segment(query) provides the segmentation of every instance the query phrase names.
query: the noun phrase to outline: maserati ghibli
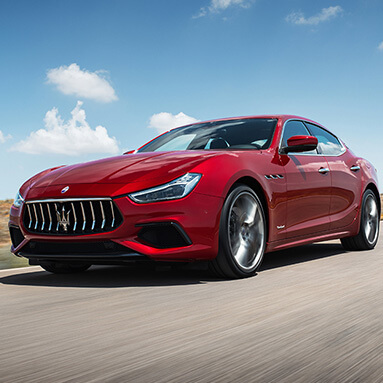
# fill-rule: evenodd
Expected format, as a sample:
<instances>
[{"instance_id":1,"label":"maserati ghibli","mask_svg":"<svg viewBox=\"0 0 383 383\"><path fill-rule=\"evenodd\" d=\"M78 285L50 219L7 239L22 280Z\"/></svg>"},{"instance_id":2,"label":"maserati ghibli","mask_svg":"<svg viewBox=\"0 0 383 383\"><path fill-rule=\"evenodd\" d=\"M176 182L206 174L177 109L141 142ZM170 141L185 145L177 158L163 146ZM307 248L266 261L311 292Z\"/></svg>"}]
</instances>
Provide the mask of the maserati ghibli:
<instances>
[{"instance_id":1,"label":"maserati ghibli","mask_svg":"<svg viewBox=\"0 0 383 383\"><path fill-rule=\"evenodd\" d=\"M207 261L212 271L222 278L240 278L254 275L262 262L265 253L290 247L338 238L346 250L367 250L375 248L378 238L381 209L376 170L370 162L354 155L340 139L318 123L302 117L287 115L269 115L231 118L196 123L170 130L137 149L119 156L75 165L56 167L37 174L22 185L11 208L9 225L13 254L27 258L32 265L39 265L49 272L64 273L84 271L94 264L125 264L129 262L151 261L182 262Z\"/></svg>"}]
</instances>

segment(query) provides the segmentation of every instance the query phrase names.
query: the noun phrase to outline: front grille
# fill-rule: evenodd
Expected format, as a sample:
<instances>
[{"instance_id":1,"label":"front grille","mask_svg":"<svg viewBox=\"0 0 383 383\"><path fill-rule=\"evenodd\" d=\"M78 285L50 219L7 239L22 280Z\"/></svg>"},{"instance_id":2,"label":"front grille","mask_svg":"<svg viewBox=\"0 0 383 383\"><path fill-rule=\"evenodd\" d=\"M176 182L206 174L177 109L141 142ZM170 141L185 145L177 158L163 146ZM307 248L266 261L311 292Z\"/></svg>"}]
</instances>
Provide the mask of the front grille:
<instances>
[{"instance_id":1,"label":"front grille","mask_svg":"<svg viewBox=\"0 0 383 383\"><path fill-rule=\"evenodd\" d=\"M23 222L24 226L29 232L41 234L66 235L80 235L106 232L111 231L118 227L122 222L122 216L118 209L110 198L99 198L95 199L91 198L81 199L56 199L26 202L23 215Z\"/></svg>"}]
</instances>

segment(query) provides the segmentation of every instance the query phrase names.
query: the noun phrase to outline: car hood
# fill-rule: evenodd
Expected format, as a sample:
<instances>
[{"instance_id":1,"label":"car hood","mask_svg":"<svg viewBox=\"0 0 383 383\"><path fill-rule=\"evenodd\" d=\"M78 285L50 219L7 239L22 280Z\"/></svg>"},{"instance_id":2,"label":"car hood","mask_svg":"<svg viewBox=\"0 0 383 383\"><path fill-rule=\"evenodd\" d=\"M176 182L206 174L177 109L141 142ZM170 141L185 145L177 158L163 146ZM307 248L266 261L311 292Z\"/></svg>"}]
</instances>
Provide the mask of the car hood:
<instances>
[{"instance_id":1,"label":"car hood","mask_svg":"<svg viewBox=\"0 0 383 383\"><path fill-rule=\"evenodd\" d=\"M79 164L57 168L49 172L43 172L41 176L30 181L28 199L37 197L38 193L41 198L42 188L48 192L44 196L51 197L61 191L61 187L70 186L71 191L65 193L65 197L88 193L93 194L99 194L99 192L93 193L95 185L106 185L98 189L103 190L102 194L114 195L141 189L168 182L184 174L209 158L220 155L220 152L192 151L184 151L180 152L162 152L140 153L120 156ZM92 185L92 191L84 186L85 185Z\"/></svg>"}]
</instances>

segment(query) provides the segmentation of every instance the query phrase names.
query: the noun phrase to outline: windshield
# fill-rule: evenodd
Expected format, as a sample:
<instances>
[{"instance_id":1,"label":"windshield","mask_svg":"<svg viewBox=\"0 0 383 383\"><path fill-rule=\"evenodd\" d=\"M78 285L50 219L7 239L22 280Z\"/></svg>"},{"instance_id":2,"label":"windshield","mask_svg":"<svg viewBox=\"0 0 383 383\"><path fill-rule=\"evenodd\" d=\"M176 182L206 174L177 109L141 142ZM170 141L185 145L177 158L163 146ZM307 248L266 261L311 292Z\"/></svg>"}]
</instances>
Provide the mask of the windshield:
<instances>
[{"instance_id":1,"label":"windshield","mask_svg":"<svg viewBox=\"0 0 383 383\"><path fill-rule=\"evenodd\" d=\"M221 121L217 121L191 125L174 129L142 147L138 152L172 151L191 150L217 150L221 149L232 150L251 149L255 150L266 149L270 146L277 121L276 119L248 118L246 119L240 119Z\"/></svg>"}]
</instances>

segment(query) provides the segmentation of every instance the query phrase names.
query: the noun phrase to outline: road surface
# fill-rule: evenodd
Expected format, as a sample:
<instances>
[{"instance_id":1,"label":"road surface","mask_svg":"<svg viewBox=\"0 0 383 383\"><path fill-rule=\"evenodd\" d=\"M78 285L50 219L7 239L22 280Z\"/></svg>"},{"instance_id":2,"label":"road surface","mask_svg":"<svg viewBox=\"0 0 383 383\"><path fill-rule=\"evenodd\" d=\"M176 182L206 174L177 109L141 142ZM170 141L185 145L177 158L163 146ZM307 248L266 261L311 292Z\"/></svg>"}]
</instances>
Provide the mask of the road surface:
<instances>
[{"instance_id":1,"label":"road surface","mask_svg":"<svg viewBox=\"0 0 383 383\"><path fill-rule=\"evenodd\" d=\"M82 275L53 275L34 267L0 272L0 382L50 382L275 382L383 382L383 239L375 250L366 252L345 252L337 241L311 245L267 255L258 275L250 279L229 281L215 280L204 269L175 271L163 268L155 272L127 267L94 267Z\"/></svg>"}]
</instances>

